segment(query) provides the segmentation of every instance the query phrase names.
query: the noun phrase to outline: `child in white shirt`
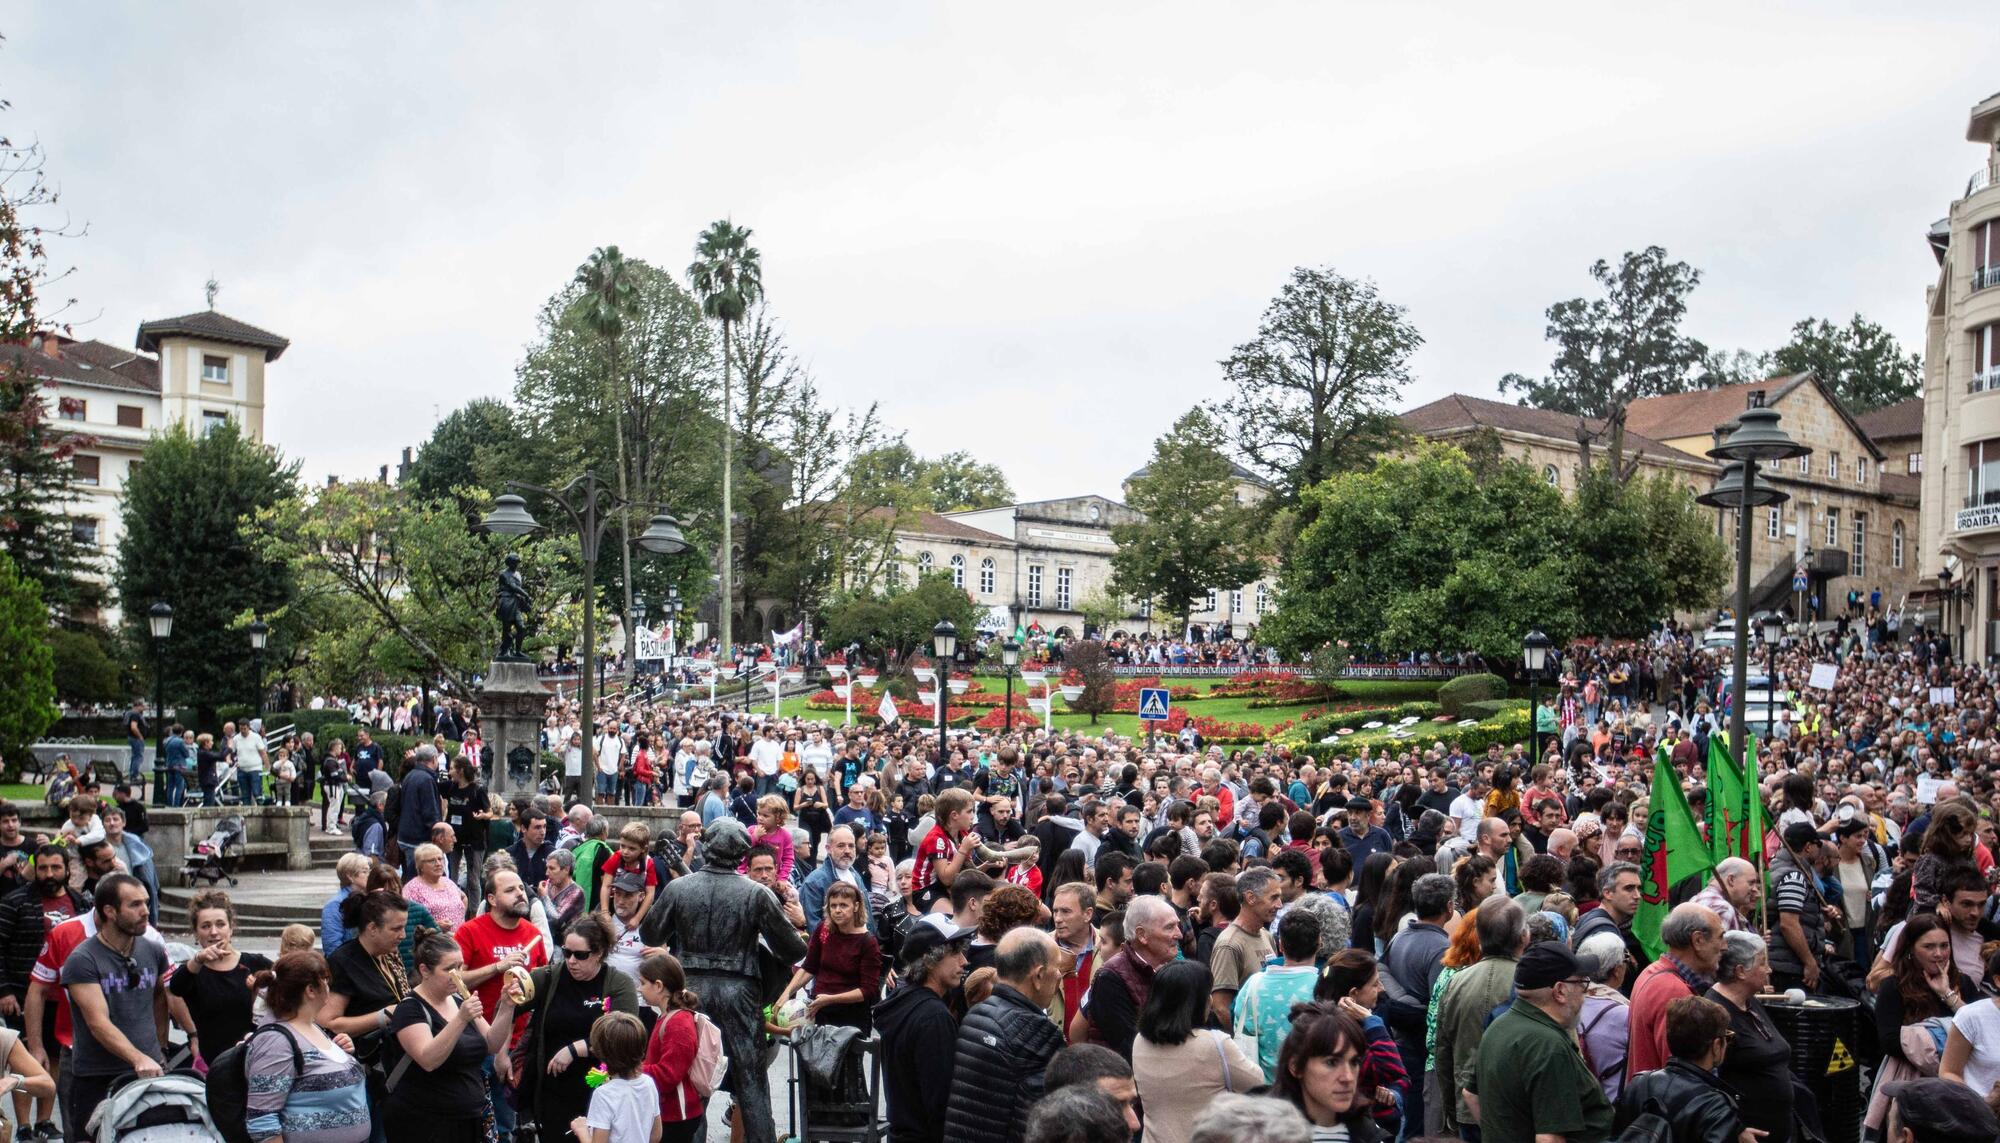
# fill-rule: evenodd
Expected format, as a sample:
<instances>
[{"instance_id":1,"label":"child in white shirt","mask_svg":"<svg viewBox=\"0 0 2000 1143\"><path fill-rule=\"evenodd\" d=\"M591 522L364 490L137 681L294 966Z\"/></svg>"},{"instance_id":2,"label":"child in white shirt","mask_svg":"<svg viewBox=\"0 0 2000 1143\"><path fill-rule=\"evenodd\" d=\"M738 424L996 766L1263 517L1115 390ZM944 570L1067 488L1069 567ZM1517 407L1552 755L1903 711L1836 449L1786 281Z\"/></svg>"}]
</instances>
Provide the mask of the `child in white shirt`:
<instances>
[{"instance_id":1,"label":"child in white shirt","mask_svg":"<svg viewBox=\"0 0 2000 1143\"><path fill-rule=\"evenodd\" d=\"M609 1079L593 1091L587 1114L574 1119L569 1127L579 1143L660 1143L661 1129L658 1090L654 1083L640 1074L648 1042L647 1030L635 1015L611 1011L593 1023L589 1036L590 1049L602 1062Z\"/></svg>"}]
</instances>

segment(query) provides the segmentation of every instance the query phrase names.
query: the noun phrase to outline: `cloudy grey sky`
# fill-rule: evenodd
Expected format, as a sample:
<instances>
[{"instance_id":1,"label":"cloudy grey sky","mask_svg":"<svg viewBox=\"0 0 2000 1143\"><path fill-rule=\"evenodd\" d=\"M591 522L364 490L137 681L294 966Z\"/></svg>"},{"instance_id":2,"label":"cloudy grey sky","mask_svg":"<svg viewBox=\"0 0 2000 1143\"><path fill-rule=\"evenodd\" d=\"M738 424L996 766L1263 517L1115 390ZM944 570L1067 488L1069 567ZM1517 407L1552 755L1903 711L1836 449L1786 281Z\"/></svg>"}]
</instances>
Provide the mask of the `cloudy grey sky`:
<instances>
[{"instance_id":1,"label":"cloudy grey sky","mask_svg":"<svg viewBox=\"0 0 2000 1143\"><path fill-rule=\"evenodd\" d=\"M1003 466L1022 496L1110 493L1182 408L1220 394L1217 360L1246 337L1291 266L1317 263L1376 280L1426 336L1405 407L1454 391L1491 395L1500 374L1546 367L1542 309L1588 290L1587 264L1656 242L1705 271L1688 328L1717 347L1775 348L1798 317L1869 314L1915 348L1935 267L1923 237L1983 158L1964 138L1967 108L2000 86L1990 1L1922 4L1022 3L549 4L545 3L189 3L12 4L0 64L5 131L39 137L84 239L59 246L82 335L128 345L139 320L196 310L211 271L224 287L218 308L293 339L271 376L269 434L311 474L362 474L427 436L436 415L478 395L505 395L538 306L602 242L679 270L702 226L726 214L755 229L771 301L828 395L847 405L875 400L923 453L964 447Z\"/></svg>"}]
</instances>

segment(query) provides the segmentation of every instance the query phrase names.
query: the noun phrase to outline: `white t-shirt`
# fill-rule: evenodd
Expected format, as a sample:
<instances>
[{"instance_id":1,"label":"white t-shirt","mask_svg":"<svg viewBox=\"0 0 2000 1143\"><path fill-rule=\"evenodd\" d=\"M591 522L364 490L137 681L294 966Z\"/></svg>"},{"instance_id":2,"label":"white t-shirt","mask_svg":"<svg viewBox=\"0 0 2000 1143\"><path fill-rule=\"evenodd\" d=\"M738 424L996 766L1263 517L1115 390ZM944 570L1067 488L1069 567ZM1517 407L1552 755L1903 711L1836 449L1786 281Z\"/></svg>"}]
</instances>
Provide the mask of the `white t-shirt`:
<instances>
[{"instance_id":1,"label":"white t-shirt","mask_svg":"<svg viewBox=\"0 0 2000 1143\"><path fill-rule=\"evenodd\" d=\"M264 770L263 754L267 747L265 739L259 734L253 731L244 731L231 740L231 744L239 770L243 772L260 773Z\"/></svg>"},{"instance_id":2,"label":"white t-shirt","mask_svg":"<svg viewBox=\"0 0 2000 1143\"><path fill-rule=\"evenodd\" d=\"M639 967L643 958L642 951L645 946L639 926L635 925L629 928L614 913L612 917L615 938L612 947L606 955L606 966L622 972L636 985L639 980Z\"/></svg>"},{"instance_id":3,"label":"white t-shirt","mask_svg":"<svg viewBox=\"0 0 2000 1143\"><path fill-rule=\"evenodd\" d=\"M817 744L809 742L800 750L801 762L810 766L818 773L822 780L826 779L834 754L830 745L823 741Z\"/></svg>"},{"instance_id":4,"label":"white t-shirt","mask_svg":"<svg viewBox=\"0 0 2000 1143\"><path fill-rule=\"evenodd\" d=\"M643 1076L633 1078L611 1078L593 1092L586 1118L588 1128L608 1130L610 1143L648 1143L653 1128L660 1115L658 1092L653 1082Z\"/></svg>"},{"instance_id":5,"label":"white t-shirt","mask_svg":"<svg viewBox=\"0 0 2000 1143\"><path fill-rule=\"evenodd\" d=\"M1459 837L1470 837L1467 825L1479 821L1483 816L1483 799L1476 799L1468 794L1462 793L1450 803L1449 816L1459 822Z\"/></svg>"},{"instance_id":6,"label":"white t-shirt","mask_svg":"<svg viewBox=\"0 0 2000 1143\"><path fill-rule=\"evenodd\" d=\"M757 772L765 776L776 776L783 754L783 746L773 738L761 737L753 743L750 754Z\"/></svg>"},{"instance_id":7,"label":"white t-shirt","mask_svg":"<svg viewBox=\"0 0 2000 1143\"><path fill-rule=\"evenodd\" d=\"M1954 1026L1973 1047L1964 1069L1965 1084L1975 1092L1990 1091L1994 1083L2000 1080L2000 1008L1993 999L1983 999L1962 1007L1953 1018Z\"/></svg>"},{"instance_id":8,"label":"white t-shirt","mask_svg":"<svg viewBox=\"0 0 2000 1143\"><path fill-rule=\"evenodd\" d=\"M604 734L597 737L594 744L595 761L599 772L609 775L615 775L619 772L623 749L623 740L617 734Z\"/></svg>"}]
</instances>

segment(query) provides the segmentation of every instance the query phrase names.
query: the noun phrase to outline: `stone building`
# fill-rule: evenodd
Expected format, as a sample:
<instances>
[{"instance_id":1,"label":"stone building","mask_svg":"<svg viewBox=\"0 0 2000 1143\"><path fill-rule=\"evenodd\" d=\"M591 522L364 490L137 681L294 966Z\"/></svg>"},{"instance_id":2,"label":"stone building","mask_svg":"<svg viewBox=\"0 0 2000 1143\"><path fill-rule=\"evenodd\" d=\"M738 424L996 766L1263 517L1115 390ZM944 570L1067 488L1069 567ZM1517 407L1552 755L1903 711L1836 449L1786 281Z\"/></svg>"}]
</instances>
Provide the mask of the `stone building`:
<instances>
[{"instance_id":1,"label":"stone building","mask_svg":"<svg viewBox=\"0 0 2000 1143\"><path fill-rule=\"evenodd\" d=\"M1927 238L1938 265L1938 280L1928 288L1921 463L1924 507L1919 550L1927 583L1938 587L1944 628L1956 649L1971 657L1989 658L2000 650L2000 93L1978 103L1970 110L1966 139L1982 148L1980 164L1945 217L1932 225Z\"/></svg>"},{"instance_id":2,"label":"stone building","mask_svg":"<svg viewBox=\"0 0 2000 1143\"><path fill-rule=\"evenodd\" d=\"M201 430L234 420L250 440L264 439L265 368L288 348L289 340L212 310L144 322L138 328L133 349L48 332L33 338L22 356L27 369L48 384L50 410L64 427L91 439L74 454L75 484L81 497L72 508L72 527L78 538L101 554L99 572L107 569L120 540L123 487L151 435L169 424L184 423ZM75 618L88 622L104 617L84 615Z\"/></svg>"}]
</instances>

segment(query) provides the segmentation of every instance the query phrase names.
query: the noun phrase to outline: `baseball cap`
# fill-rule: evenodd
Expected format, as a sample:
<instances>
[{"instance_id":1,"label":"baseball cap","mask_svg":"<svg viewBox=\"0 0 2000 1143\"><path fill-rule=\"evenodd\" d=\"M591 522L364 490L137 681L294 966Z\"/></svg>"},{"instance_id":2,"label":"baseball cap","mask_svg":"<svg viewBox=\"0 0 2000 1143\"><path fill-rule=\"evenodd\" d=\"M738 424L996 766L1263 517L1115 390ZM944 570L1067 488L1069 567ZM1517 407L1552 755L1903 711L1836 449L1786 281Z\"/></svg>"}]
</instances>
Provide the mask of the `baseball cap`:
<instances>
[{"instance_id":1,"label":"baseball cap","mask_svg":"<svg viewBox=\"0 0 2000 1143\"><path fill-rule=\"evenodd\" d=\"M1808 822L1793 822L1784 829L1782 839L1787 848L1794 851L1801 851L1819 841L1820 838L1814 826Z\"/></svg>"},{"instance_id":2,"label":"baseball cap","mask_svg":"<svg viewBox=\"0 0 2000 1143\"><path fill-rule=\"evenodd\" d=\"M1920 1078L1883 1085L1882 1093L1896 1103L1903 1126L1910 1128L1924 1143L1991 1143L2000 1133L2000 1119L1979 1095L1963 1084L1937 1078Z\"/></svg>"},{"instance_id":3,"label":"baseball cap","mask_svg":"<svg viewBox=\"0 0 2000 1143\"><path fill-rule=\"evenodd\" d=\"M905 937L898 956L898 965L905 967L912 965L938 947L949 945L963 945L969 941L972 930L953 927L950 933L933 924L919 924L912 927Z\"/></svg>"},{"instance_id":4,"label":"baseball cap","mask_svg":"<svg viewBox=\"0 0 2000 1143\"><path fill-rule=\"evenodd\" d=\"M1517 963L1514 979L1516 989L1522 991L1550 987L1559 982L1575 978L1581 972L1580 963L1566 946L1557 941L1543 941L1532 945L1524 952Z\"/></svg>"},{"instance_id":5,"label":"baseball cap","mask_svg":"<svg viewBox=\"0 0 2000 1143\"><path fill-rule=\"evenodd\" d=\"M612 882L612 887L615 892L642 893L645 888L645 880L643 875L636 871L625 871L616 875Z\"/></svg>"}]
</instances>

